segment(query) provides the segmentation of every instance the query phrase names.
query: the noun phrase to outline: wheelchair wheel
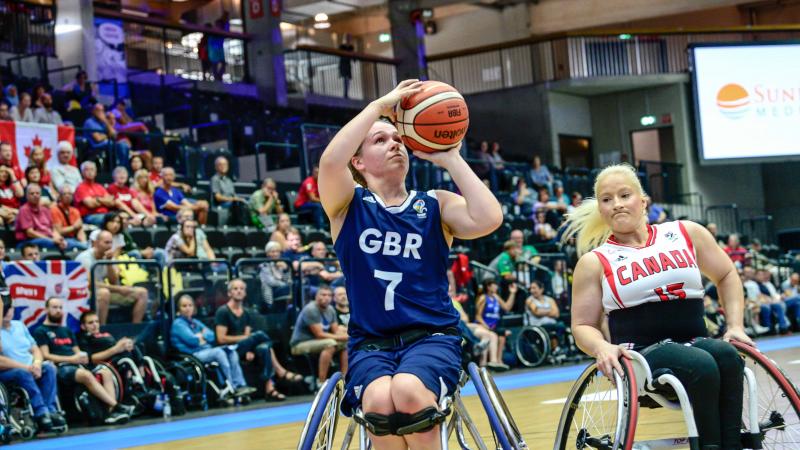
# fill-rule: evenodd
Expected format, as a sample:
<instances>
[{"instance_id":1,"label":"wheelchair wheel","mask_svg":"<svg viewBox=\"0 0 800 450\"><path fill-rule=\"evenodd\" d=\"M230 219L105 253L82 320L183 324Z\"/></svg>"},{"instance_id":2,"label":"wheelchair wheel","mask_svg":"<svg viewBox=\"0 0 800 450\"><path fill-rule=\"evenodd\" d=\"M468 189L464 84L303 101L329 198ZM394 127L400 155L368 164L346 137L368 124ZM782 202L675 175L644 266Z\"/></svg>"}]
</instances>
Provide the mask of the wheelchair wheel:
<instances>
[{"instance_id":1,"label":"wheelchair wheel","mask_svg":"<svg viewBox=\"0 0 800 450\"><path fill-rule=\"evenodd\" d=\"M336 372L333 376L324 383L313 402L303 428L297 450L331 450L333 446L333 441L339 416L339 406L344 394L344 384L340 372Z\"/></svg>"},{"instance_id":2,"label":"wheelchair wheel","mask_svg":"<svg viewBox=\"0 0 800 450\"><path fill-rule=\"evenodd\" d=\"M764 449L795 449L800 448L800 395L797 389L774 362L758 350L747 345L733 341L732 343L737 349L745 364L755 374L758 390L758 421L762 437L762 444ZM749 400L748 390L745 388L743 415L743 423L746 427L750 422L748 404Z\"/></svg>"},{"instance_id":3,"label":"wheelchair wheel","mask_svg":"<svg viewBox=\"0 0 800 450\"><path fill-rule=\"evenodd\" d=\"M492 377L486 368L481 368L479 371L482 382L486 389L495 412L496 412L510 443L515 450L527 450L528 447L524 440L520 431L514 420L500 391L497 387Z\"/></svg>"},{"instance_id":4,"label":"wheelchair wheel","mask_svg":"<svg viewBox=\"0 0 800 450\"><path fill-rule=\"evenodd\" d=\"M546 359L550 353L550 337L546 330L540 327L534 326L526 326L518 333L515 343L515 352L520 362L527 367L535 367L541 365Z\"/></svg>"},{"instance_id":5,"label":"wheelchair wheel","mask_svg":"<svg viewBox=\"0 0 800 450\"><path fill-rule=\"evenodd\" d=\"M122 403L124 396L124 389L123 380L121 376L115 367L111 363L105 362L101 362L96 365L92 371L96 375L94 376L99 376L99 373L102 368L106 368L108 370L112 373L112 380L114 385L115 391L115 395L117 402Z\"/></svg>"},{"instance_id":6,"label":"wheelchair wheel","mask_svg":"<svg viewBox=\"0 0 800 450\"><path fill-rule=\"evenodd\" d=\"M519 448L511 446L511 440L507 434L502 420L499 415L500 408L496 408L493 402L487 386L484 382L481 376L480 371L475 363L469 363L468 368L469 376L474 386L485 411L491 427L496 438L502 449L507 450Z\"/></svg>"},{"instance_id":7,"label":"wheelchair wheel","mask_svg":"<svg viewBox=\"0 0 800 450\"><path fill-rule=\"evenodd\" d=\"M620 361L624 374L614 373L615 382L613 383L599 372L595 362L586 368L573 387L563 408L556 436L554 450L579 449L631 450L634 443L634 437L638 413L638 396L634 371L631 361L622 357Z\"/></svg>"}]
</instances>

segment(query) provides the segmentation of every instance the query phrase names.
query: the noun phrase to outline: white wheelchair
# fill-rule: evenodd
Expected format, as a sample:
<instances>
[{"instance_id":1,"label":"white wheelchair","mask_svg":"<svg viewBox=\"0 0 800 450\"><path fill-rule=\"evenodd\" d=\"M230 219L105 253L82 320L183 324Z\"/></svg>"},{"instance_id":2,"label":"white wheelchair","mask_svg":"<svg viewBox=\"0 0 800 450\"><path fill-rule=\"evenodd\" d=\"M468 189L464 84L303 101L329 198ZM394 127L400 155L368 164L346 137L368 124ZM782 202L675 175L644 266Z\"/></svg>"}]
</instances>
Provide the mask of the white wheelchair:
<instances>
[{"instance_id":1,"label":"white wheelchair","mask_svg":"<svg viewBox=\"0 0 800 450\"><path fill-rule=\"evenodd\" d=\"M641 353L631 352L634 360L621 359L624 374L614 373L614 383L598 372L596 362L586 368L571 390L563 408L558 427L554 449L643 450L682 448L699 449L698 435L691 406L684 388L674 375L663 374L654 379L647 363ZM800 449L800 396L797 389L775 363L756 349L744 344L732 342L745 364L744 400L741 432L743 449ZM656 408L661 407L682 410L687 435L655 440L635 441L635 431L640 407Z\"/></svg>"},{"instance_id":2,"label":"white wheelchair","mask_svg":"<svg viewBox=\"0 0 800 450\"><path fill-rule=\"evenodd\" d=\"M443 398L439 405L439 411L443 412L440 430L441 449L447 449L449 440L454 431L460 448L466 450L473 448L480 450L528 450L527 446L491 376L485 368L478 368L474 363L470 363L466 372L462 371L457 389L452 394ZM341 375L338 371L335 375L325 382L316 396L306 419L299 441L298 450L332 450L340 413L339 408L344 395L344 382ZM488 418L492 430L493 440L488 446L482 439L474 422L465 407L459 391L470 380L477 392ZM358 408L354 413L354 418L350 420L340 448L344 450L349 449L358 432L356 448L366 450L372 448L366 426L361 424L365 422L364 413ZM467 434L468 433L475 447L470 447Z\"/></svg>"}]
</instances>

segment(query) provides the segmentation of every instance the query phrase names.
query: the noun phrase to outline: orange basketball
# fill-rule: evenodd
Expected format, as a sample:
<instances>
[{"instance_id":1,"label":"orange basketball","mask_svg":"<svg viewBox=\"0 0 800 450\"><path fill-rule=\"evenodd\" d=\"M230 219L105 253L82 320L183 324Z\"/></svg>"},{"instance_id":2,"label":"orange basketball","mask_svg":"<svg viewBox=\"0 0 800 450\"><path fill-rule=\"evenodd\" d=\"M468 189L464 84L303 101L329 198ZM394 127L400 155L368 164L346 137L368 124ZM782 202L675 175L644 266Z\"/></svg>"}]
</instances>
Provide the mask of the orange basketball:
<instances>
[{"instance_id":1,"label":"orange basketball","mask_svg":"<svg viewBox=\"0 0 800 450\"><path fill-rule=\"evenodd\" d=\"M396 125L406 147L410 150L429 152L443 151L459 145L466 134L469 122L469 113L465 100L457 90L448 84L436 81L425 81L421 92L402 100L396 107L397 120Z\"/></svg>"}]
</instances>

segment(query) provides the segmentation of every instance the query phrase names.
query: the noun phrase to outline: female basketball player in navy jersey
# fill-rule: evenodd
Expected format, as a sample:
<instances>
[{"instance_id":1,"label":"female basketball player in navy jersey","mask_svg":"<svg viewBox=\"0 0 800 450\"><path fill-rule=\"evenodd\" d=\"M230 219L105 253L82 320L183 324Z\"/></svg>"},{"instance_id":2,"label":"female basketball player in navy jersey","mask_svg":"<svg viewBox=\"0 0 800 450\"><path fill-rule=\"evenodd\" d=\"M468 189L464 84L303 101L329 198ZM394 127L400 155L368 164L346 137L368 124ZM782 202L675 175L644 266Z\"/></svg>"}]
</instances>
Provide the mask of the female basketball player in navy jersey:
<instances>
[{"instance_id":1,"label":"female basketball player in navy jersey","mask_svg":"<svg viewBox=\"0 0 800 450\"><path fill-rule=\"evenodd\" d=\"M415 152L415 156L428 161L448 171L462 195L439 190L424 192L406 191L405 180L409 167L409 156L394 125L379 118L392 116L394 107L402 99L421 91L422 85L416 80L405 80L385 96L371 103L337 133L322 155L319 166L320 199L330 222L335 248L344 273L351 309L348 346L350 365L346 377L346 391L342 409L348 416L358 405L366 413L372 442L376 449L439 449L437 426L424 426L440 419L435 413L440 396L452 393L457 384L461 358L460 337L456 329L459 317L449 298L447 276L449 247L453 238L470 239L486 235L502 224L502 212L493 194L477 177L455 149L430 154ZM410 428L419 431L405 435Z\"/></svg>"},{"instance_id":2,"label":"female basketball player in navy jersey","mask_svg":"<svg viewBox=\"0 0 800 450\"><path fill-rule=\"evenodd\" d=\"M608 376L615 370L622 373L619 356L630 357L625 349L633 349L643 354L654 372L658 369L670 369L686 388L694 413L702 450L741 449L740 432L743 399L743 364L734 347L725 341L735 340L754 345L743 329L743 288L734 265L705 228L688 221L676 221L650 226L646 219L646 195L631 165L621 164L608 167L598 174L594 187L595 198L586 200L568 216L565 237L575 235L580 258L574 271L572 309L572 331L579 347L596 358L599 369ZM728 327L723 340L708 339L703 319L703 290L701 272L715 283L726 312ZM604 315L608 316L610 342L605 339L601 329Z\"/></svg>"}]
</instances>

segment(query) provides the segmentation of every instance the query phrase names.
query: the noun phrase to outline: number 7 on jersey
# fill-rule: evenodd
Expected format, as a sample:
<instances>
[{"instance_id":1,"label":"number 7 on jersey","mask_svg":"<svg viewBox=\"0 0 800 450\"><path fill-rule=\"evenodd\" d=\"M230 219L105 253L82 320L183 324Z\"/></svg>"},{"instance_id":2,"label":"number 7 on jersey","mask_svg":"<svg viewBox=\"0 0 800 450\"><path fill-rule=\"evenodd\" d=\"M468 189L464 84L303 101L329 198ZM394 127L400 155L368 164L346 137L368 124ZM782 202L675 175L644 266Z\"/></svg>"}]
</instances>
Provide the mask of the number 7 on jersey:
<instances>
[{"instance_id":1,"label":"number 7 on jersey","mask_svg":"<svg viewBox=\"0 0 800 450\"><path fill-rule=\"evenodd\" d=\"M392 272L377 270L374 270L374 277L381 280L388 281L388 283L385 294L384 305L386 311L390 311L394 310L394 304L395 290L396 288L402 280L403 274L402 272Z\"/></svg>"}]
</instances>

